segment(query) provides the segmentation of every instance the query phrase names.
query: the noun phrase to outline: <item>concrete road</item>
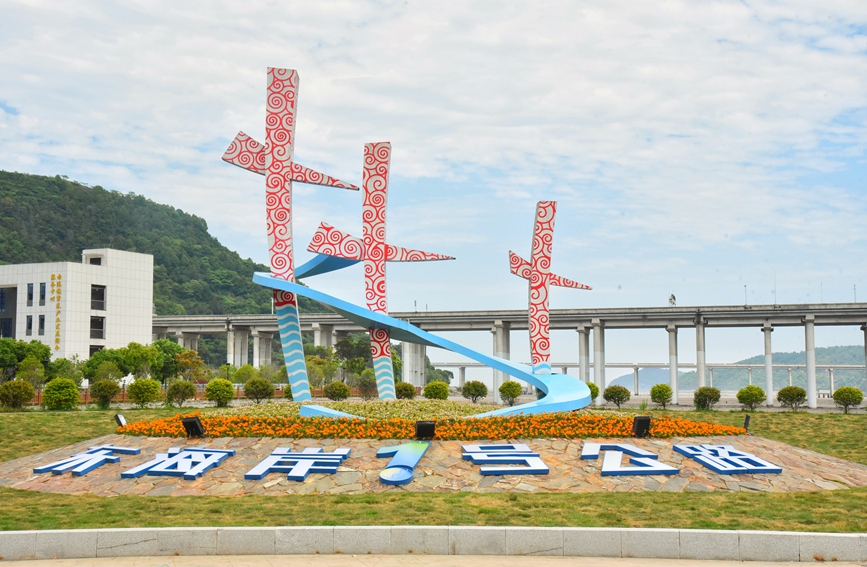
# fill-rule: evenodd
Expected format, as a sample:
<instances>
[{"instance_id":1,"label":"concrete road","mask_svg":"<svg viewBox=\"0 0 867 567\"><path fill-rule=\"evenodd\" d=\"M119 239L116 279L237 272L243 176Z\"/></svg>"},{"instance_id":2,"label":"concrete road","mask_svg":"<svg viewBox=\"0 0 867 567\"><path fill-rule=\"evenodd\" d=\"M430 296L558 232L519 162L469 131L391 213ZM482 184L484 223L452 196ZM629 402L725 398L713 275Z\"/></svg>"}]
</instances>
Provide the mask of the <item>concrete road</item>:
<instances>
[{"instance_id":1,"label":"concrete road","mask_svg":"<svg viewBox=\"0 0 867 567\"><path fill-rule=\"evenodd\" d=\"M3 562L2 565L12 567L211 567L370 567L584 567L713 567L744 567L744 562L652 559L497 556L444 556L352 555L300 556L230 556L119 558L17 561ZM793 562L749 562L750 567L792 567L802 564ZM863 567L858 563L833 563L839 567Z\"/></svg>"}]
</instances>

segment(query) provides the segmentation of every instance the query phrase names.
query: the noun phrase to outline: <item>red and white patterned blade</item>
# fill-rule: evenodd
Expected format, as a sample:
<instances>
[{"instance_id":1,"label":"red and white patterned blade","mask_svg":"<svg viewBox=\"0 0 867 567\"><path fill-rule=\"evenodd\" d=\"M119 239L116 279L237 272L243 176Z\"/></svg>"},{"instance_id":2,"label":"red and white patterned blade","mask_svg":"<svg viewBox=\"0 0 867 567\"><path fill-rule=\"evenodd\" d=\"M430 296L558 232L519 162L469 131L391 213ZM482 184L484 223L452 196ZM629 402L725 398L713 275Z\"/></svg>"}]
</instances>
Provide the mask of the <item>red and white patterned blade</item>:
<instances>
[{"instance_id":1,"label":"red and white patterned blade","mask_svg":"<svg viewBox=\"0 0 867 567\"><path fill-rule=\"evenodd\" d=\"M364 246L362 240L341 231L325 223L321 223L307 249L308 251L335 257L359 261L364 259Z\"/></svg>"},{"instance_id":2,"label":"red and white patterned blade","mask_svg":"<svg viewBox=\"0 0 867 567\"><path fill-rule=\"evenodd\" d=\"M580 289L589 290L593 287L583 284L579 283L552 273L549 277L549 283L556 286Z\"/></svg>"},{"instance_id":3,"label":"red and white patterned blade","mask_svg":"<svg viewBox=\"0 0 867 567\"><path fill-rule=\"evenodd\" d=\"M387 245L386 257L386 261L393 262L416 262L427 261L454 260L455 258L451 256L426 252L397 246Z\"/></svg>"},{"instance_id":4,"label":"red and white patterned blade","mask_svg":"<svg viewBox=\"0 0 867 567\"><path fill-rule=\"evenodd\" d=\"M531 264L518 255L511 251L509 251L510 267L510 271L521 278L529 280L531 276Z\"/></svg>"},{"instance_id":5,"label":"red and white patterned blade","mask_svg":"<svg viewBox=\"0 0 867 567\"><path fill-rule=\"evenodd\" d=\"M265 175L265 159L264 146L243 132L239 132L234 139L222 157L223 161L261 175ZM296 163L291 162L289 177L291 181L353 190L360 190L357 186L326 175Z\"/></svg>"}]
</instances>

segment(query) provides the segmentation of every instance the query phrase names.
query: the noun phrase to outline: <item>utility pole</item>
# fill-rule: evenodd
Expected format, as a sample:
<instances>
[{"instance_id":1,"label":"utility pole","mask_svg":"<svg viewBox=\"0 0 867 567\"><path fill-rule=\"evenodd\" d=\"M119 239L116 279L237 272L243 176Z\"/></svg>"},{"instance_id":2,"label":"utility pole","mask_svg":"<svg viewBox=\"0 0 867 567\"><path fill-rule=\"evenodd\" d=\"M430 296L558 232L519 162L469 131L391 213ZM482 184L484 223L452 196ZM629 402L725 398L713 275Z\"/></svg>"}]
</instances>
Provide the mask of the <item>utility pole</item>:
<instances>
[{"instance_id":1,"label":"utility pole","mask_svg":"<svg viewBox=\"0 0 867 567\"><path fill-rule=\"evenodd\" d=\"M745 307L748 303L747 298L747 286L745 283L744 288L744 293L745 301L744 303Z\"/></svg>"}]
</instances>

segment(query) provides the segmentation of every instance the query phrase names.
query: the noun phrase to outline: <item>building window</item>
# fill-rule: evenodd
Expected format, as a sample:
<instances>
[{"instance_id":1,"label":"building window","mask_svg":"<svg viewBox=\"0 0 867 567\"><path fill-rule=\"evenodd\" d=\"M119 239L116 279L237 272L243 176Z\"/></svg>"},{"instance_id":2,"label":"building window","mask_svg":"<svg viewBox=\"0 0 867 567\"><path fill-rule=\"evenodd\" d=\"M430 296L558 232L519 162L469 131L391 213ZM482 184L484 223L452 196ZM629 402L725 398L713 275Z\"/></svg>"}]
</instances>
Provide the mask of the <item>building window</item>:
<instances>
[{"instance_id":1,"label":"building window","mask_svg":"<svg viewBox=\"0 0 867 567\"><path fill-rule=\"evenodd\" d=\"M33 306L34 290L34 284L30 283L28 284L27 285L27 306L29 307Z\"/></svg>"},{"instance_id":2,"label":"building window","mask_svg":"<svg viewBox=\"0 0 867 567\"><path fill-rule=\"evenodd\" d=\"M92 265L96 265L98 266L102 265L102 258L100 257L94 257L89 259L89 264Z\"/></svg>"},{"instance_id":3,"label":"building window","mask_svg":"<svg viewBox=\"0 0 867 567\"><path fill-rule=\"evenodd\" d=\"M40 283L39 305L41 306L45 306L46 300L46 283Z\"/></svg>"},{"instance_id":4,"label":"building window","mask_svg":"<svg viewBox=\"0 0 867 567\"><path fill-rule=\"evenodd\" d=\"M29 315L26 318L26 330L25 334L28 336L32 336L33 326L33 317Z\"/></svg>"},{"instance_id":5,"label":"building window","mask_svg":"<svg viewBox=\"0 0 867 567\"><path fill-rule=\"evenodd\" d=\"M39 321L38 334L40 335L44 335L45 333L45 315L39 315Z\"/></svg>"},{"instance_id":6,"label":"building window","mask_svg":"<svg viewBox=\"0 0 867 567\"><path fill-rule=\"evenodd\" d=\"M106 289L105 286L91 285L91 309L96 310L105 310Z\"/></svg>"},{"instance_id":7,"label":"building window","mask_svg":"<svg viewBox=\"0 0 867 567\"><path fill-rule=\"evenodd\" d=\"M91 317L90 322L90 339L105 339L105 317Z\"/></svg>"},{"instance_id":8,"label":"building window","mask_svg":"<svg viewBox=\"0 0 867 567\"><path fill-rule=\"evenodd\" d=\"M97 352L103 349L105 347L98 345L91 345L89 348L89 356L92 356Z\"/></svg>"},{"instance_id":9,"label":"building window","mask_svg":"<svg viewBox=\"0 0 867 567\"><path fill-rule=\"evenodd\" d=\"M0 289L0 312L5 312L6 308L6 290L4 289Z\"/></svg>"},{"instance_id":10,"label":"building window","mask_svg":"<svg viewBox=\"0 0 867 567\"><path fill-rule=\"evenodd\" d=\"M13 318L6 318L4 319L0 319L0 338L14 338L12 328Z\"/></svg>"}]
</instances>

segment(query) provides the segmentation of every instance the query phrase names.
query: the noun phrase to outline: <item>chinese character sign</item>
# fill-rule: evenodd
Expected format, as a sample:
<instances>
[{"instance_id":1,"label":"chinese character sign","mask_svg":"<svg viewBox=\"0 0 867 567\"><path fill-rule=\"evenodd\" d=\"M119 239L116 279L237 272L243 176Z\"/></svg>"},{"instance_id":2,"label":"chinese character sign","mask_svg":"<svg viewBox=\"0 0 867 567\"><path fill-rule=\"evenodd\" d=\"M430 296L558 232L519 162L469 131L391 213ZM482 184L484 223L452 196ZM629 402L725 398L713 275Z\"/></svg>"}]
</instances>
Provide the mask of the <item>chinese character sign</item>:
<instances>
[{"instance_id":1,"label":"chinese character sign","mask_svg":"<svg viewBox=\"0 0 867 567\"><path fill-rule=\"evenodd\" d=\"M140 449L110 445L101 445L103 446L90 447L87 451L76 454L69 458L47 465L33 469L33 473L41 473L52 472L55 476L71 470L72 476L83 476L98 467L106 463L118 463L121 458L113 453L133 455L140 453Z\"/></svg>"},{"instance_id":2,"label":"chinese character sign","mask_svg":"<svg viewBox=\"0 0 867 567\"><path fill-rule=\"evenodd\" d=\"M279 472L286 472L288 480L301 482L306 479L309 473L319 473L332 474L336 473L338 467L349 455L351 450L347 448L336 449L333 453L323 453L321 448L306 448L300 452L293 452L290 448L278 447L273 450L271 455L245 474L245 479L252 480L260 480L270 473Z\"/></svg>"},{"instance_id":3,"label":"chinese character sign","mask_svg":"<svg viewBox=\"0 0 867 567\"><path fill-rule=\"evenodd\" d=\"M664 464L658 461L658 455L632 445L623 443L610 444L590 443L584 443L581 455L581 459L585 460L598 459L601 452L605 452L601 470L601 476L650 475L669 475L678 474L679 470L669 465ZM626 466L622 464L623 454L629 455L629 462L634 466Z\"/></svg>"},{"instance_id":4,"label":"chinese character sign","mask_svg":"<svg viewBox=\"0 0 867 567\"><path fill-rule=\"evenodd\" d=\"M235 454L235 450L227 450L192 447L187 449L175 448L170 448L167 453L157 453L156 458L132 469L126 471L121 474L121 478L136 478L146 474L153 476L181 476L188 481L198 478L205 472L217 466L230 456Z\"/></svg>"},{"instance_id":5,"label":"chinese character sign","mask_svg":"<svg viewBox=\"0 0 867 567\"><path fill-rule=\"evenodd\" d=\"M482 466L480 471L482 475L549 474L549 469L541 459L539 454L531 451L527 444L503 444L501 445L462 445L463 454L462 459L471 461L475 464L496 464L502 466ZM523 466L503 466L501 465L525 465Z\"/></svg>"},{"instance_id":6,"label":"chinese character sign","mask_svg":"<svg viewBox=\"0 0 867 567\"><path fill-rule=\"evenodd\" d=\"M403 485L411 482L415 468L432 443L428 441L414 441L395 446L385 447L378 450L376 456L380 458L391 456L393 457L380 474L380 479L382 483L390 485Z\"/></svg>"},{"instance_id":7,"label":"chinese character sign","mask_svg":"<svg viewBox=\"0 0 867 567\"><path fill-rule=\"evenodd\" d=\"M762 473L778 474L782 472L782 468L766 461L753 454L738 450L730 445L717 445L703 444L701 445L677 445L673 447L674 451L693 459L708 468L719 474L739 474Z\"/></svg>"}]
</instances>

